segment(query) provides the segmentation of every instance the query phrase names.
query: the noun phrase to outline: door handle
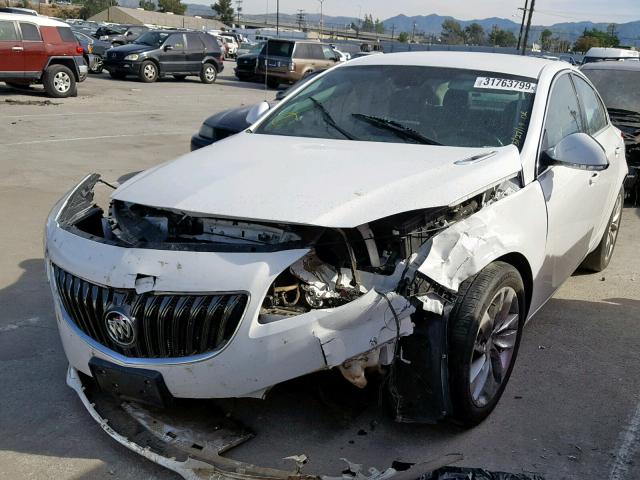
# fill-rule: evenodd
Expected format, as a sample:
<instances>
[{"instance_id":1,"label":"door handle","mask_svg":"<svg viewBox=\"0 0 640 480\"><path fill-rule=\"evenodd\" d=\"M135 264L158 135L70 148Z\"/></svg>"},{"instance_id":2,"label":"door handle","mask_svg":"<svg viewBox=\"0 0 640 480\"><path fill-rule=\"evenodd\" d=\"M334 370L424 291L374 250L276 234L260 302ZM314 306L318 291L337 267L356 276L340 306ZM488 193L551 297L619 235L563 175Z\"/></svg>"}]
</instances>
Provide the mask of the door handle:
<instances>
[{"instance_id":1,"label":"door handle","mask_svg":"<svg viewBox=\"0 0 640 480\"><path fill-rule=\"evenodd\" d=\"M615 155L616 157L620 156L621 150L622 152L622 147L619 146L615 148Z\"/></svg>"},{"instance_id":2,"label":"door handle","mask_svg":"<svg viewBox=\"0 0 640 480\"><path fill-rule=\"evenodd\" d=\"M591 186L597 183L598 179L600 174L596 172L592 174L589 180L589 186Z\"/></svg>"},{"instance_id":3,"label":"door handle","mask_svg":"<svg viewBox=\"0 0 640 480\"><path fill-rule=\"evenodd\" d=\"M12 46L12 51L17 52L21 52L25 49L23 47L19 46L14 46L13 48Z\"/></svg>"}]
</instances>

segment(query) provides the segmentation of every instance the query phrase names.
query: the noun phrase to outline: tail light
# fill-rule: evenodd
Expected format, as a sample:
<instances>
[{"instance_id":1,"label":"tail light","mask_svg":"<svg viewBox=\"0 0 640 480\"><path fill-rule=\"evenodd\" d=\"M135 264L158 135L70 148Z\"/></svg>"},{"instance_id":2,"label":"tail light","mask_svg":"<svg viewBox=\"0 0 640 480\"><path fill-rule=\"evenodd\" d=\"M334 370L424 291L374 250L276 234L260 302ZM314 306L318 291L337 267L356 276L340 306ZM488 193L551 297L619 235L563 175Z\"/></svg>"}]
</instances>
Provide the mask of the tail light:
<instances>
[{"instance_id":1,"label":"tail light","mask_svg":"<svg viewBox=\"0 0 640 480\"><path fill-rule=\"evenodd\" d=\"M289 65L289 71L294 72L296 68L296 66L295 62L290 62Z\"/></svg>"},{"instance_id":2,"label":"tail light","mask_svg":"<svg viewBox=\"0 0 640 480\"><path fill-rule=\"evenodd\" d=\"M76 48L76 53L80 55L82 55L84 51L82 46L81 45L77 45Z\"/></svg>"}]
</instances>

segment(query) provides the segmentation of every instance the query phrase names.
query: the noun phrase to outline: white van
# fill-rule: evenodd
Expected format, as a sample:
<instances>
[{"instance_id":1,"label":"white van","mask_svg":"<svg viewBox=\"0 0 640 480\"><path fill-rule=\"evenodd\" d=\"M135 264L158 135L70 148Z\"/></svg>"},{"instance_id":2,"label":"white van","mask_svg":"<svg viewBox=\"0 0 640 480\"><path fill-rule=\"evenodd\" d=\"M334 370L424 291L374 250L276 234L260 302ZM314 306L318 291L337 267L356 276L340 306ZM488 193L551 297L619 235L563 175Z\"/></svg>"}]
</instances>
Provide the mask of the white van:
<instances>
[{"instance_id":1,"label":"white van","mask_svg":"<svg viewBox=\"0 0 640 480\"><path fill-rule=\"evenodd\" d=\"M640 60L640 52L633 50L618 48L592 47L586 53L583 63L588 63L609 60Z\"/></svg>"}]
</instances>

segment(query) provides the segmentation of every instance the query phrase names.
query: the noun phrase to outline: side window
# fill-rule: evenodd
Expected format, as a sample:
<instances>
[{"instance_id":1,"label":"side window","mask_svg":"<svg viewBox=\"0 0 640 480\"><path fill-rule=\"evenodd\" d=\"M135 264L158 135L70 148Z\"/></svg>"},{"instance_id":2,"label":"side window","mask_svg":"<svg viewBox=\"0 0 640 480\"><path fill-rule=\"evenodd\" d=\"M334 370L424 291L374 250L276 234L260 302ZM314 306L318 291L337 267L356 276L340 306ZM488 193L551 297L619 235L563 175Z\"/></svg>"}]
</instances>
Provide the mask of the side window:
<instances>
[{"instance_id":1,"label":"side window","mask_svg":"<svg viewBox=\"0 0 640 480\"><path fill-rule=\"evenodd\" d=\"M18 38L15 27L14 22L10 21L0 21L0 41L17 41Z\"/></svg>"},{"instance_id":2,"label":"side window","mask_svg":"<svg viewBox=\"0 0 640 480\"><path fill-rule=\"evenodd\" d=\"M204 51L204 46L201 40L199 35L196 33L187 33L186 36L187 45L187 49L193 51Z\"/></svg>"},{"instance_id":3,"label":"side window","mask_svg":"<svg viewBox=\"0 0 640 480\"><path fill-rule=\"evenodd\" d=\"M571 134L583 131L582 121L578 101L569 74L563 74L554 82L550 96L545 123L542 149L546 150L555 146L562 139Z\"/></svg>"},{"instance_id":4,"label":"side window","mask_svg":"<svg viewBox=\"0 0 640 480\"><path fill-rule=\"evenodd\" d=\"M73 34L71 28L67 27L57 27L58 32L63 42L72 42L77 43L77 40Z\"/></svg>"},{"instance_id":5,"label":"side window","mask_svg":"<svg viewBox=\"0 0 640 480\"><path fill-rule=\"evenodd\" d=\"M575 74L573 78L577 93L583 109L586 123L586 133L592 135L598 132L607 125L607 117L603 106L597 95L589 84Z\"/></svg>"},{"instance_id":6,"label":"side window","mask_svg":"<svg viewBox=\"0 0 640 480\"><path fill-rule=\"evenodd\" d=\"M185 46L183 34L172 34L167 40L165 43L165 46L169 45L173 47L175 51L176 50L183 50Z\"/></svg>"},{"instance_id":7,"label":"side window","mask_svg":"<svg viewBox=\"0 0 640 480\"><path fill-rule=\"evenodd\" d=\"M310 54L309 58L316 59L323 59L325 58L322 47L321 45L312 44L308 44L309 46L310 51L311 55Z\"/></svg>"},{"instance_id":8,"label":"side window","mask_svg":"<svg viewBox=\"0 0 640 480\"><path fill-rule=\"evenodd\" d=\"M325 60L333 60L336 58L336 54L331 47L323 45L322 48Z\"/></svg>"},{"instance_id":9,"label":"side window","mask_svg":"<svg viewBox=\"0 0 640 480\"><path fill-rule=\"evenodd\" d=\"M29 23L20 22L20 28L22 32L22 37L24 41L42 41L41 35L36 25Z\"/></svg>"},{"instance_id":10,"label":"side window","mask_svg":"<svg viewBox=\"0 0 640 480\"><path fill-rule=\"evenodd\" d=\"M210 35L205 33L206 34L201 34L200 39L204 42L206 50L210 52L216 52L220 49L217 43L214 38Z\"/></svg>"},{"instance_id":11,"label":"side window","mask_svg":"<svg viewBox=\"0 0 640 480\"><path fill-rule=\"evenodd\" d=\"M311 58L310 51L309 53L308 45L303 43L299 43L295 45L295 50L294 57L297 58L302 59L306 59Z\"/></svg>"}]
</instances>

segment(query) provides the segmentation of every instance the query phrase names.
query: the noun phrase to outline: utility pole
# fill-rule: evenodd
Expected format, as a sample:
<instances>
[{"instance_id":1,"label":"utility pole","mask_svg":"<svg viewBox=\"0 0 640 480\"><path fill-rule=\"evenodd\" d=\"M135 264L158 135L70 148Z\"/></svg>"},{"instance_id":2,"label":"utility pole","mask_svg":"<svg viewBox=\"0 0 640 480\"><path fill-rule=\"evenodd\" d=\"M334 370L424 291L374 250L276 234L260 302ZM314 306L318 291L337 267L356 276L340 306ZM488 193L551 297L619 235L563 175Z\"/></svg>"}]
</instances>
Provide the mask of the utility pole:
<instances>
[{"instance_id":1,"label":"utility pole","mask_svg":"<svg viewBox=\"0 0 640 480\"><path fill-rule=\"evenodd\" d=\"M279 36L279 0L277 0L276 5L276 34L278 38Z\"/></svg>"},{"instance_id":2,"label":"utility pole","mask_svg":"<svg viewBox=\"0 0 640 480\"><path fill-rule=\"evenodd\" d=\"M237 14L238 26L240 25L241 19L241 15L243 8L243 0L236 0L236 8Z\"/></svg>"},{"instance_id":3,"label":"utility pole","mask_svg":"<svg viewBox=\"0 0 640 480\"><path fill-rule=\"evenodd\" d=\"M416 24L416 22L413 23L412 36L412 43L415 43Z\"/></svg>"},{"instance_id":4,"label":"utility pole","mask_svg":"<svg viewBox=\"0 0 640 480\"><path fill-rule=\"evenodd\" d=\"M296 18L297 16L297 21L299 29L302 30L306 27L306 23L305 12L303 9L299 9L298 8Z\"/></svg>"},{"instance_id":5,"label":"utility pole","mask_svg":"<svg viewBox=\"0 0 640 480\"><path fill-rule=\"evenodd\" d=\"M534 12L535 2L535 0L531 0L531 4L525 32L522 47L522 55L525 55L527 46L530 29L532 21L532 17Z\"/></svg>"},{"instance_id":6,"label":"utility pole","mask_svg":"<svg viewBox=\"0 0 640 480\"><path fill-rule=\"evenodd\" d=\"M323 4L325 0L318 0L320 4L320 37L322 40L323 36Z\"/></svg>"},{"instance_id":7,"label":"utility pole","mask_svg":"<svg viewBox=\"0 0 640 480\"><path fill-rule=\"evenodd\" d=\"M522 22L521 21L520 31L518 39L517 49L518 51L520 50L523 32L528 8L528 0L525 0L525 5L523 9Z\"/></svg>"},{"instance_id":8,"label":"utility pole","mask_svg":"<svg viewBox=\"0 0 640 480\"><path fill-rule=\"evenodd\" d=\"M395 24L393 24L392 27L391 40L395 39L394 38L395 30Z\"/></svg>"}]
</instances>

